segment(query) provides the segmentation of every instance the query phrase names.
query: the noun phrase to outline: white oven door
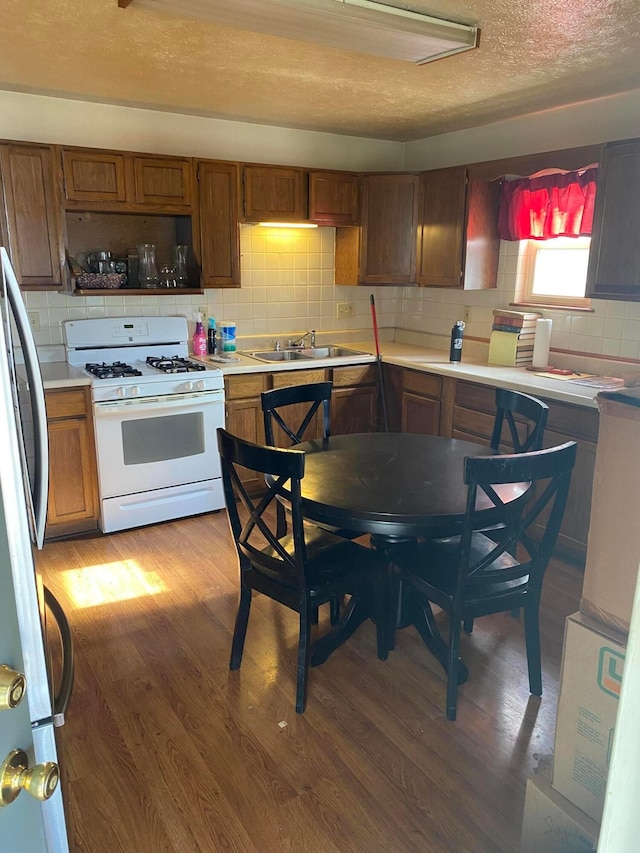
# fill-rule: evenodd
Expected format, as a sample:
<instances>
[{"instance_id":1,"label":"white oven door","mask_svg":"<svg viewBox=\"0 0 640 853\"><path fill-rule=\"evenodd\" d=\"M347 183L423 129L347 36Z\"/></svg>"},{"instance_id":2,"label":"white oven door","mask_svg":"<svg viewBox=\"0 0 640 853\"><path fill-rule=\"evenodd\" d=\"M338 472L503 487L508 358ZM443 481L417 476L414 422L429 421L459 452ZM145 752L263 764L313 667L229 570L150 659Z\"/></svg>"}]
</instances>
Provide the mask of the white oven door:
<instances>
[{"instance_id":1,"label":"white oven door","mask_svg":"<svg viewBox=\"0 0 640 853\"><path fill-rule=\"evenodd\" d=\"M100 491L101 499L116 497L210 480L221 476L216 431L217 427L224 425L224 391L204 392L112 402L96 403L94 408Z\"/></svg>"}]
</instances>

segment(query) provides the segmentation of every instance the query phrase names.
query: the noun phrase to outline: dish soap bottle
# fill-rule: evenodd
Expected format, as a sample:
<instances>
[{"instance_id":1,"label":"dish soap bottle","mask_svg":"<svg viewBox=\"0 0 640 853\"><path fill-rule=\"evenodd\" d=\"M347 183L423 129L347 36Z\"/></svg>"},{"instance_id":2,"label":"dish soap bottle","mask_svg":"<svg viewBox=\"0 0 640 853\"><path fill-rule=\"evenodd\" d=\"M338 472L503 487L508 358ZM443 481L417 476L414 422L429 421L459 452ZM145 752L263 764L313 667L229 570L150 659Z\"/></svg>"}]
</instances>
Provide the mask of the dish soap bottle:
<instances>
[{"instance_id":1,"label":"dish soap bottle","mask_svg":"<svg viewBox=\"0 0 640 853\"><path fill-rule=\"evenodd\" d=\"M196 316L196 328L192 339L193 353L196 356L207 356L207 336L204 330L202 320L202 316L199 312Z\"/></svg>"},{"instance_id":2,"label":"dish soap bottle","mask_svg":"<svg viewBox=\"0 0 640 853\"><path fill-rule=\"evenodd\" d=\"M210 355L215 355L217 350L216 333L216 326L215 319L210 317L208 321L207 344L207 353Z\"/></svg>"}]
</instances>

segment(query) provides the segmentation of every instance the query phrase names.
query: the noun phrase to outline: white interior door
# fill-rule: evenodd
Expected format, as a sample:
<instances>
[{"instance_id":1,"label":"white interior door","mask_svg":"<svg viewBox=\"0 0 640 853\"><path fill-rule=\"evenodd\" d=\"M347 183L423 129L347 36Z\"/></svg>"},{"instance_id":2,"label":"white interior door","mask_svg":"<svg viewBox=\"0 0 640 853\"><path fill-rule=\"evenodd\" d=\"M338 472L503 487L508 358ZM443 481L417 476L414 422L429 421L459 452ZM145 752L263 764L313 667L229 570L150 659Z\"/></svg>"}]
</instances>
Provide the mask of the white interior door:
<instances>
[{"instance_id":1,"label":"white interior door","mask_svg":"<svg viewBox=\"0 0 640 853\"><path fill-rule=\"evenodd\" d=\"M0 808L0 847L25 853L44 853L48 850L45 838L42 804L22 791L14 802ZM17 615L16 605L2 496L0 492L0 662L21 673L25 672ZM0 763L15 749L22 749L27 753L30 765L35 762L34 748L28 702L26 696L17 707L0 711Z\"/></svg>"}]
</instances>

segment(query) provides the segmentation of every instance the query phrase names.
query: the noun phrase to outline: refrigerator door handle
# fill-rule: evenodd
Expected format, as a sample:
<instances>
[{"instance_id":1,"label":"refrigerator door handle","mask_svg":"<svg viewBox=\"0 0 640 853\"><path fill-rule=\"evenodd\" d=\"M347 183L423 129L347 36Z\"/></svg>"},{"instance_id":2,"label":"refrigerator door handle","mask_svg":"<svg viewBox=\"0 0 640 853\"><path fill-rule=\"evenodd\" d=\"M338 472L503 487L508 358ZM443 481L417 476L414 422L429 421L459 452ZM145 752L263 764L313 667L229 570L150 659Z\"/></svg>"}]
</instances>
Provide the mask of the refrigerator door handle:
<instances>
[{"instance_id":1,"label":"refrigerator door handle","mask_svg":"<svg viewBox=\"0 0 640 853\"><path fill-rule=\"evenodd\" d=\"M36 546L40 551L43 546L47 512L49 463L46 407L43 384L36 347L27 312L14 271L5 248L0 246L0 257L4 274L7 294L18 333L19 341L22 348L32 404L36 467L34 489L34 506Z\"/></svg>"},{"instance_id":2,"label":"refrigerator door handle","mask_svg":"<svg viewBox=\"0 0 640 853\"><path fill-rule=\"evenodd\" d=\"M54 617L59 631L62 647L62 673L58 691L53 698L53 724L58 727L64 725L66 713L73 689L74 675L74 658L73 643L69 623L62 607L57 599L45 585L44 592L45 603Z\"/></svg>"}]
</instances>

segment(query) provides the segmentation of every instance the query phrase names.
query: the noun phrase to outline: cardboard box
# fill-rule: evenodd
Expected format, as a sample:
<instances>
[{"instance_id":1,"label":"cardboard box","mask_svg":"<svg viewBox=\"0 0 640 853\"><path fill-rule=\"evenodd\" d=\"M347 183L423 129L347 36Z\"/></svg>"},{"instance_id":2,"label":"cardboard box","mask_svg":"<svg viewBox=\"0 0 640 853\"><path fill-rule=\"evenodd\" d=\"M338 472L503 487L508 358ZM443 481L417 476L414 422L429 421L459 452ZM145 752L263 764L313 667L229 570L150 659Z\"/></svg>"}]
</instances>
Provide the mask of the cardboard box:
<instances>
[{"instance_id":1,"label":"cardboard box","mask_svg":"<svg viewBox=\"0 0 640 853\"><path fill-rule=\"evenodd\" d=\"M574 851L596 851L600 825L592 819L552 788L549 772L544 772L528 779L527 784L522 829L520 853L574 853Z\"/></svg>"},{"instance_id":2,"label":"cardboard box","mask_svg":"<svg viewBox=\"0 0 640 853\"><path fill-rule=\"evenodd\" d=\"M565 633L559 701L556 728L552 784L554 789L596 821L601 820L626 650L626 637L579 612L567 618Z\"/></svg>"},{"instance_id":3,"label":"cardboard box","mask_svg":"<svg viewBox=\"0 0 640 853\"><path fill-rule=\"evenodd\" d=\"M606 623L623 632L628 632L640 561L640 537L638 529L637 508L634 498L640 481L640 408L615 401L599 398L600 423L595 465L590 523L582 599L580 609L588 615Z\"/></svg>"}]
</instances>

